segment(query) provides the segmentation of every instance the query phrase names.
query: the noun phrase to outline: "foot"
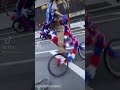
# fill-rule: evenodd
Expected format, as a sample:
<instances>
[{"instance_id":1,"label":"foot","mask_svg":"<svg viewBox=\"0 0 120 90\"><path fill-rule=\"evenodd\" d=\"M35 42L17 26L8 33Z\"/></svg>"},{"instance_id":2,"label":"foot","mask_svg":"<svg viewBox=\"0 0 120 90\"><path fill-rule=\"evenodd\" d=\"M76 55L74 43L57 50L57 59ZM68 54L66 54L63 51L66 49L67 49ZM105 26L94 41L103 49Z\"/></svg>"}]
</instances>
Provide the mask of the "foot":
<instances>
[{"instance_id":1,"label":"foot","mask_svg":"<svg viewBox=\"0 0 120 90\"><path fill-rule=\"evenodd\" d=\"M90 65L87 67L87 71L91 77L92 80L95 76L96 71L96 67L92 65Z\"/></svg>"},{"instance_id":2,"label":"foot","mask_svg":"<svg viewBox=\"0 0 120 90\"><path fill-rule=\"evenodd\" d=\"M91 76L89 72L89 71L86 70L85 73L85 84L88 84L92 79L91 80Z\"/></svg>"}]
</instances>

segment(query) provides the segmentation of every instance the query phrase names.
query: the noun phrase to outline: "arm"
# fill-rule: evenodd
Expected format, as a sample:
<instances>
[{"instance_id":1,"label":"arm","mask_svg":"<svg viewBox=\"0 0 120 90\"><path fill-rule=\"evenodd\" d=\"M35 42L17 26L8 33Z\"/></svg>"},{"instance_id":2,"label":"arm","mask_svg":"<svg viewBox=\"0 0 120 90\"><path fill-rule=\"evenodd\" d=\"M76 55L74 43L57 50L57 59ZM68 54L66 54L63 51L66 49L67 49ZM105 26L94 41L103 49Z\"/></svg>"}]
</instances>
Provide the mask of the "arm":
<instances>
[{"instance_id":1,"label":"arm","mask_svg":"<svg viewBox=\"0 0 120 90\"><path fill-rule=\"evenodd\" d=\"M16 8L18 8L16 9L21 11L24 5L24 0L19 0L19 1Z\"/></svg>"},{"instance_id":2,"label":"arm","mask_svg":"<svg viewBox=\"0 0 120 90\"><path fill-rule=\"evenodd\" d=\"M63 17L63 14L62 14L58 11L56 9L55 14L62 17Z\"/></svg>"},{"instance_id":3,"label":"arm","mask_svg":"<svg viewBox=\"0 0 120 90\"><path fill-rule=\"evenodd\" d=\"M21 14L21 11L24 5L24 0L19 0L19 1L16 7L16 12L18 16Z\"/></svg>"},{"instance_id":4,"label":"arm","mask_svg":"<svg viewBox=\"0 0 120 90\"><path fill-rule=\"evenodd\" d=\"M55 14L62 17L63 16L58 10L58 8L56 2L54 1L52 5L52 8L55 12Z\"/></svg>"}]
</instances>

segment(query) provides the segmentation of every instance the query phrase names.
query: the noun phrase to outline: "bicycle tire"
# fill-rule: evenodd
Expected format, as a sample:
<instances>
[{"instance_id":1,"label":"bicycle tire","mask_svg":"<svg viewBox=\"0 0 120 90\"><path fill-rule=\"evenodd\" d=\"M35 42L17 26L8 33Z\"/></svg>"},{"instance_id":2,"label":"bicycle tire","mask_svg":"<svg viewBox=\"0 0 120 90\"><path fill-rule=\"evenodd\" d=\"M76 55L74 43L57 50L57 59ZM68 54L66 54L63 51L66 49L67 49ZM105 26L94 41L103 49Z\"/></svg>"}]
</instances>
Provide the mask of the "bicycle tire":
<instances>
[{"instance_id":1,"label":"bicycle tire","mask_svg":"<svg viewBox=\"0 0 120 90\"><path fill-rule=\"evenodd\" d=\"M78 48L78 50L79 56L83 59L85 59L85 55L82 54L81 47L82 44L86 42L82 42Z\"/></svg>"},{"instance_id":2,"label":"bicycle tire","mask_svg":"<svg viewBox=\"0 0 120 90\"><path fill-rule=\"evenodd\" d=\"M65 67L64 72L60 73L62 74L57 74L53 73L50 67L51 63L51 62L55 56L56 57L58 55L63 56L67 61L67 57L65 55L61 54L55 54L55 55L51 57L48 63L48 70L51 75L55 77L61 77L62 76L67 72L68 68L68 60L66 63L66 69Z\"/></svg>"},{"instance_id":3,"label":"bicycle tire","mask_svg":"<svg viewBox=\"0 0 120 90\"><path fill-rule=\"evenodd\" d=\"M15 28L15 24L19 22L16 20L15 20L12 25L13 30L17 32L17 33L21 33L26 31L25 30L21 31ZM22 24L21 26L25 29Z\"/></svg>"},{"instance_id":4,"label":"bicycle tire","mask_svg":"<svg viewBox=\"0 0 120 90\"><path fill-rule=\"evenodd\" d=\"M112 73L113 76L120 78L120 72L113 71L115 70L110 66L109 61L107 58L108 50L108 48L113 42L120 41L120 39L112 39L108 44L108 46L104 49L103 58L104 61L107 69L110 73Z\"/></svg>"}]
</instances>

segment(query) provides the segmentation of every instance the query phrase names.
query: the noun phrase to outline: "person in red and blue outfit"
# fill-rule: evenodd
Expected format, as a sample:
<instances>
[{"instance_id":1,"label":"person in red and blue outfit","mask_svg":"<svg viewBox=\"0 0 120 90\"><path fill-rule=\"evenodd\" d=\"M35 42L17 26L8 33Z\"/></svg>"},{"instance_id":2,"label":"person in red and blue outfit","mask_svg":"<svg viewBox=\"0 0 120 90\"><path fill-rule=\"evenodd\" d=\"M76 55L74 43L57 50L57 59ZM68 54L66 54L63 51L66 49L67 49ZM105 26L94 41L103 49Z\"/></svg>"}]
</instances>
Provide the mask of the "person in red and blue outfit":
<instances>
[{"instance_id":1,"label":"person in red and blue outfit","mask_svg":"<svg viewBox=\"0 0 120 90\"><path fill-rule=\"evenodd\" d=\"M34 6L35 0L19 0L16 7L16 13L18 17L20 17L22 13L22 9L32 9L34 14L34 12L33 7L34 9Z\"/></svg>"},{"instance_id":2,"label":"person in red and blue outfit","mask_svg":"<svg viewBox=\"0 0 120 90\"><path fill-rule=\"evenodd\" d=\"M28 23L31 23L30 20L25 19L27 18L22 17L23 13L22 14L22 10L26 9L30 11L32 11L30 12L34 14L35 13L34 10L34 6L35 0L19 0L16 7L16 18L20 21L18 22L24 23L22 24L26 26L25 27L29 28L31 30L32 29L33 31L33 27ZM28 17L28 19L29 19L29 18Z\"/></svg>"},{"instance_id":3,"label":"person in red and blue outfit","mask_svg":"<svg viewBox=\"0 0 120 90\"><path fill-rule=\"evenodd\" d=\"M58 0L51 0L50 4L49 2L48 5L47 11L46 14L46 23L44 28L42 28L43 33L47 34L43 36L45 36L45 39L47 35L49 37L50 34L51 38L51 39L55 45L56 44L59 48L59 53L61 53L65 54L68 58L69 61L75 60L74 59L77 52L79 43L76 38L72 33L71 29L70 28L70 27L66 24L70 21L68 16L67 15L63 15L57 10L59 10L57 6ZM68 47L72 46L73 44L74 48L72 51L72 53L67 52L65 48ZM52 25L53 27L55 30L56 31L51 31L51 29L49 29ZM71 40L70 42L67 42L67 39L68 37L72 39ZM61 62L61 60L58 61ZM48 33L45 32L47 31ZM65 61L66 63L66 60Z\"/></svg>"},{"instance_id":4,"label":"person in red and blue outfit","mask_svg":"<svg viewBox=\"0 0 120 90\"><path fill-rule=\"evenodd\" d=\"M107 47L107 42L103 33L98 30L98 28L97 24L92 21L88 15L86 15L85 18L85 25L86 33L87 33L89 34L87 38L86 39L86 46L88 46L93 45L94 49L94 53L92 55L90 59L90 63L91 62L89 66L87 67L85 75L86 79L85 77L86 83L87 84L94 78L98 65L99 67L100 61L100 57L102 53L103 49ZM110 48L112 47L108 47L108 52L111 57L114 53L112 49Z\"/></svg>"}]
</instances>

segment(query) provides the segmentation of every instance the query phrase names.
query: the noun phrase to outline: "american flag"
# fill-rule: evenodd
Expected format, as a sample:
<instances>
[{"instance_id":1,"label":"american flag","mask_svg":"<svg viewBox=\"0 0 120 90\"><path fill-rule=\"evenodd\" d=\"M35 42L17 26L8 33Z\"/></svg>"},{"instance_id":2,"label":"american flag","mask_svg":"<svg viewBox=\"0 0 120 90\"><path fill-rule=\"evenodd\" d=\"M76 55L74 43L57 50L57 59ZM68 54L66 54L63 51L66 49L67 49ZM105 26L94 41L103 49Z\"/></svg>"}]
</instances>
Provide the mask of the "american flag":
<instances>
[{"instance_id":1,"label":"american flag","mask_svg":"<svg viewBox=\"0 0 120 90\"><path fill-rule=\"evenodd\" d=\"M46 23L48 24L52 23L54 19L54 14L55 16L54 11L53 9L52 11L52 3L48 3L48 6L46 14Z\"/></svg>"}]
</instances>

